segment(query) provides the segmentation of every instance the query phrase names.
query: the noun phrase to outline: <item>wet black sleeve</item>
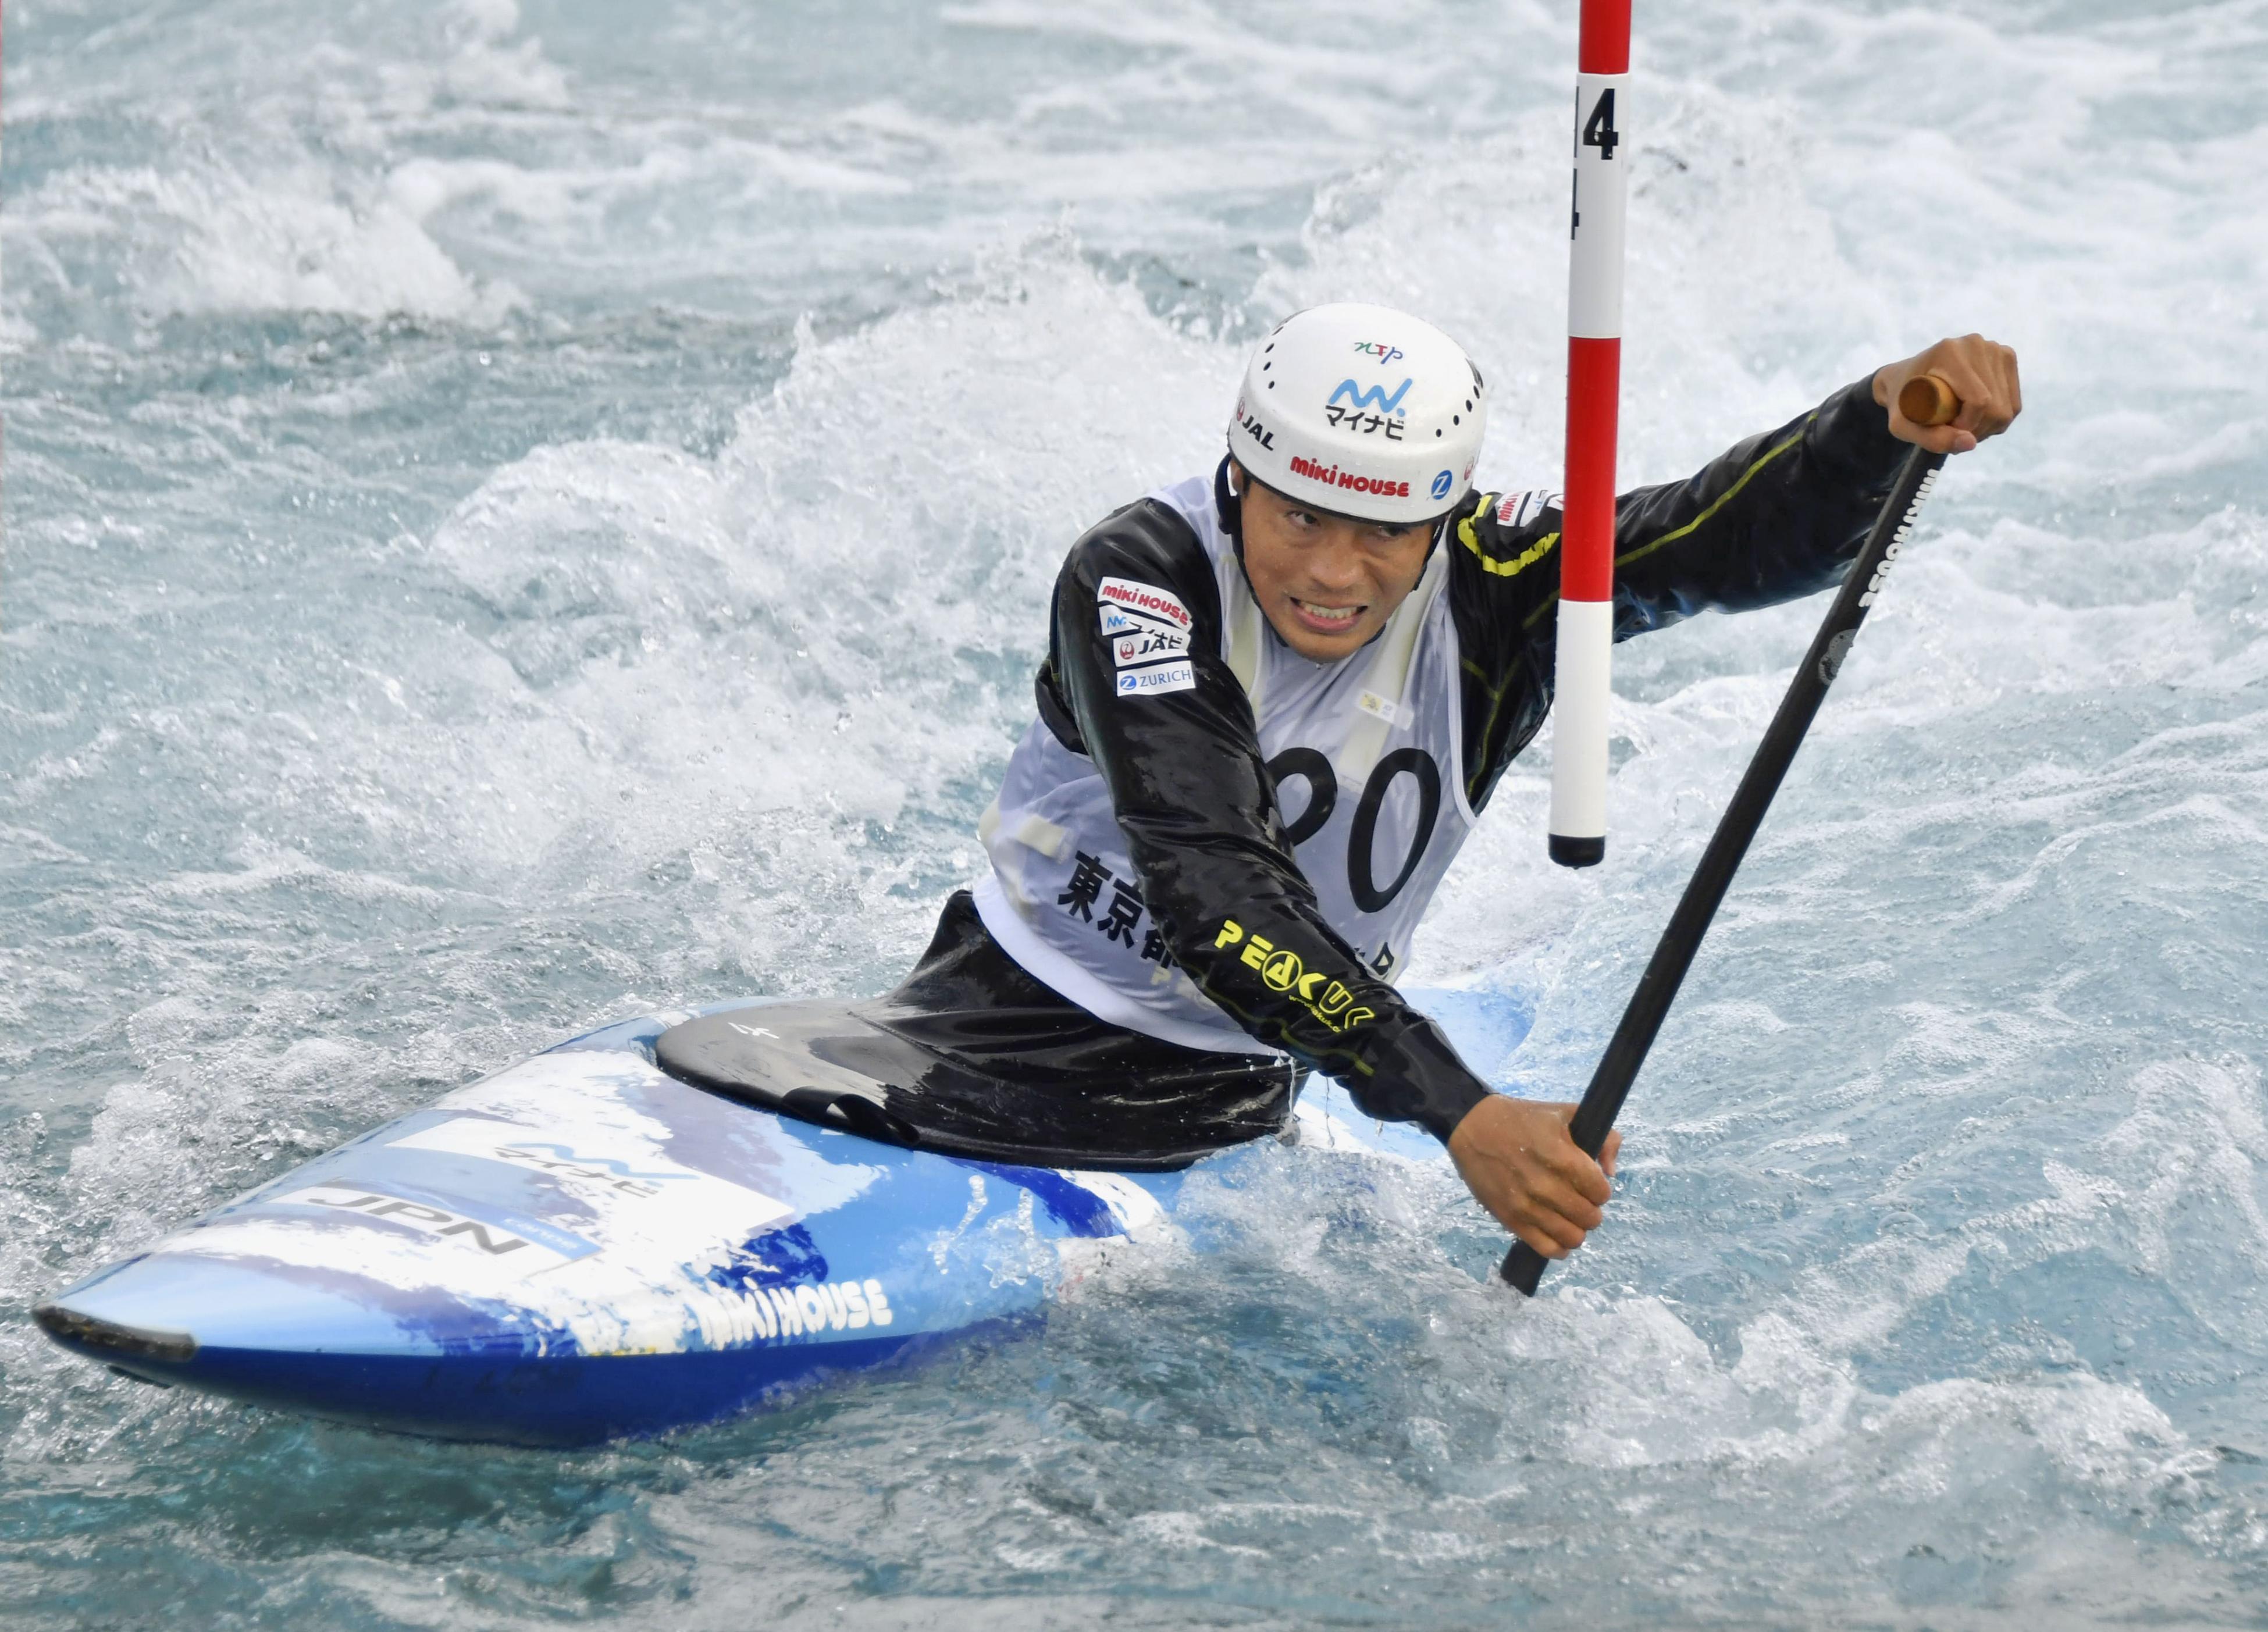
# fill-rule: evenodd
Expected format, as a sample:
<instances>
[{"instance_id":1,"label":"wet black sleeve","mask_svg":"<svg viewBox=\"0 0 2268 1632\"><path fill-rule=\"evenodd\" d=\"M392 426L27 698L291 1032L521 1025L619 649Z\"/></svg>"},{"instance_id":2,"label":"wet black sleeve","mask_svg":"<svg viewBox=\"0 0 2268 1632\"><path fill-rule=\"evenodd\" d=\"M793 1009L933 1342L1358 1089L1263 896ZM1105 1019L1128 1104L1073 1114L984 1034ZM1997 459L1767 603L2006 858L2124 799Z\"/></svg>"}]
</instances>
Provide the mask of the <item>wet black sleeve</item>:
<instances>
[{"instance_id":1,"label":"wet black sleeve","mask_svg":"<svg viewBox=\"0 0 2268 1632\"><path fill-rule=\"evenodd\" d=\"M1148 902L1180 963L1202 990L1253 1036L1340 1080L1366 1113L1382 1120L1419 1121L1442 1140L1487 1092L1434 1025L1369 971L1326 923L1286 842L1246 693L1222 658L1222 612L1211 565L1189 525L1168 508L1145 500L1114 515L1075 544L1056 587L1049 658L1038 684L1042 715L1060 741L1091 758L1106 781ZM1190 684L1181 689L1120 695L1110 644L1101 632L1100 591L1111 577L1163 590L1190 613Z\"/></svg>"},{"instance_id":2,"label":"wet black sleeve","mask_svg":"<svg viewBox=\"0 0 2268 1632\"><path fill-rule=\"evenodd\" d=\"M1874 401L1870 375L1790 423L1737 445L1687 481L1635 489L1617 498L1615 638L1660 629L1708 607L1736 612L1800 598L1839 582L1888 495L1907 447L1889 434L1886 411ZM1551 702L1559 584L1561 516L1557 495L1481 496L1449 527L1452 601L1465 673L1464 750L1469 803L1479 810L1505 768L1539 730Z\"/></svg>"}]
</instances>

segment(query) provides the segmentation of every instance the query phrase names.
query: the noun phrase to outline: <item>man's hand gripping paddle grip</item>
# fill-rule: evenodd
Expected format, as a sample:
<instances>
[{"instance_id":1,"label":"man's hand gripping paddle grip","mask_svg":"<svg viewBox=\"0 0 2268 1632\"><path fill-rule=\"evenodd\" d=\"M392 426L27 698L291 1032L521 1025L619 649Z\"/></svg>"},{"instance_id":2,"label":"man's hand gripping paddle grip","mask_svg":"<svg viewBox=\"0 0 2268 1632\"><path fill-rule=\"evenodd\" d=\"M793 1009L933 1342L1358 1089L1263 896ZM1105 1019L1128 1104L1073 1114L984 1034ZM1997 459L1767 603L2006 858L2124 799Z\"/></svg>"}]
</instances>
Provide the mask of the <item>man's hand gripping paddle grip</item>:
<instances>
[{"instance_id":1,"label":"man's hand gripping paddle grip","mask_svg":"<svg viewBox=\"0 0 2268 1632\"><path fill-rule=\"evenodd\" d=\"M1580 1150L1596 1158L1741 862L1918 515L1945 457L1915 446L1907 456L1896 483L1766 731L1648 963L1571 1122L1570 1134ZM1914 424L1933 427L1951 423L1962 407L1949 385L1938 376L1923 374L1908 380L1899 393L1898 410ZM1515 1245L1501 1265L1501 1276L1525 1294L1533 1295L1548 1261L1524 1242Z\"/></svg>"}]
</instances>

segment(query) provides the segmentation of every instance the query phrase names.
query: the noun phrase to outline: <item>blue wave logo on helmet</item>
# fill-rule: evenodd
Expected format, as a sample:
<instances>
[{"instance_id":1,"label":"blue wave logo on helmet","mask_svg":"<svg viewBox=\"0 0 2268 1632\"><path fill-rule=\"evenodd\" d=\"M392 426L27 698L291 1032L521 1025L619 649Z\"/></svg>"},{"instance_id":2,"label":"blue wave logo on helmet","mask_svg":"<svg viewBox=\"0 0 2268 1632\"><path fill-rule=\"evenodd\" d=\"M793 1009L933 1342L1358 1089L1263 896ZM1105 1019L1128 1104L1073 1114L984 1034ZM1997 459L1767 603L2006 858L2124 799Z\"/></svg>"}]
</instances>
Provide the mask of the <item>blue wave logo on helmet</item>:
<instances>
[{"instance_id":1,"label":"blue wave logo on helmet","mask_svg":"<svg viewBox=\"0 0 2268 1632\"><path fill-rule=\"evenodd\" d=\"M1343 398L1351 403L1358 411L1366 407L1383 413L1400 413L1401 401L1414 381L1407 377L1389 397L1381 386L1359 386L1355 379L1350 378L1344 380L1332 393L1327 401L1327 408L1337 404Z\"/></svg>"},{"instance_id":2,"label":"blue wave logo on helmet","mask_svg":"<svg viewBox=\"0 0 2268 1632\"><path fill-rule=\"evenodd\" d=\"M1443 469L1439 473L1431 484L1431 496L1436 500L1443 500L1448 496L1454 482L1452 470Z\"/></svg>"}]
</instances>

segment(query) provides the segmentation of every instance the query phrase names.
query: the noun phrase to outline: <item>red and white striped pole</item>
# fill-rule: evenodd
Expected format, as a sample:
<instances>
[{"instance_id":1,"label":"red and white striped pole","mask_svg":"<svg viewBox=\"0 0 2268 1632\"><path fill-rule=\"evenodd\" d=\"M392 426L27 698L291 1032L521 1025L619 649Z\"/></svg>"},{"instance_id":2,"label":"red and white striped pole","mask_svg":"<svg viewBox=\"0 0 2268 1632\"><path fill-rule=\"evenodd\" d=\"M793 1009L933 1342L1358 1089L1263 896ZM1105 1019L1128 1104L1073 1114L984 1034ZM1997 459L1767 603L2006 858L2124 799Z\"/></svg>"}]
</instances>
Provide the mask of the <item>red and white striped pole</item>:
<instances>
[{"instance_id":1,"label":"red and white striped pole","mask_svg":"<svg viewBox=\"0 0 2268 1632\"><path fill-rule=\"evenodd\" d=\"M1560 603L1557 619L1553 781L1549 842L1551 860L1572 868L1595 864L1604 857L1619 374L1627 165L1616 116L1630 64L1631 0L1581 0L1576 107L1569 311L1569 357Z\"/></svg>"}]
</instances>

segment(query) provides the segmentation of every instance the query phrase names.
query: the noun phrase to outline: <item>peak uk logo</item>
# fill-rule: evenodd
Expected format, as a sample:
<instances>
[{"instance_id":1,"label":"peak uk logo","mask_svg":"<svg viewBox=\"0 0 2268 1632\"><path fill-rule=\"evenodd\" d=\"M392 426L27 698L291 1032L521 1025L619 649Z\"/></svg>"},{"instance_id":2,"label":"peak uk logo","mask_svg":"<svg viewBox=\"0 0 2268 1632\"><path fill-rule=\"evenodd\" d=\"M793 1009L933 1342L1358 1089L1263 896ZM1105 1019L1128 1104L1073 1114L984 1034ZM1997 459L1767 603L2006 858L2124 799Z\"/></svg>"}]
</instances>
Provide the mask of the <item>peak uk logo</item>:
<instances>
[{"instance_id":1,"label":"peak uk logo","mask_svg":"<svg viewBox=\"0 0 2268 1632\"><path fill-rule=\"evenodd\" d=\"M1380 384L1360 388L1356 380L1351 378L1342 381L1327 401L1327 408L1337 404L1344 399L1359 410L1368 407L1380 413L1403 414L1399 405L1414 380L1407 377L1389 396Z\"/></svg>"},{"instance_id":2,"label":"peak uk logo","mask_svg":"<svg viewBox=\"0 0 2268 1632\"><path fill-rule=\"evenodd\" d=\"M1392 346L1387 342L1359 342L1354 343L1353 349L1356 352L1377 357L1382 366L1406 355L1399 349Z\"/></svg>"}]
</instances>

